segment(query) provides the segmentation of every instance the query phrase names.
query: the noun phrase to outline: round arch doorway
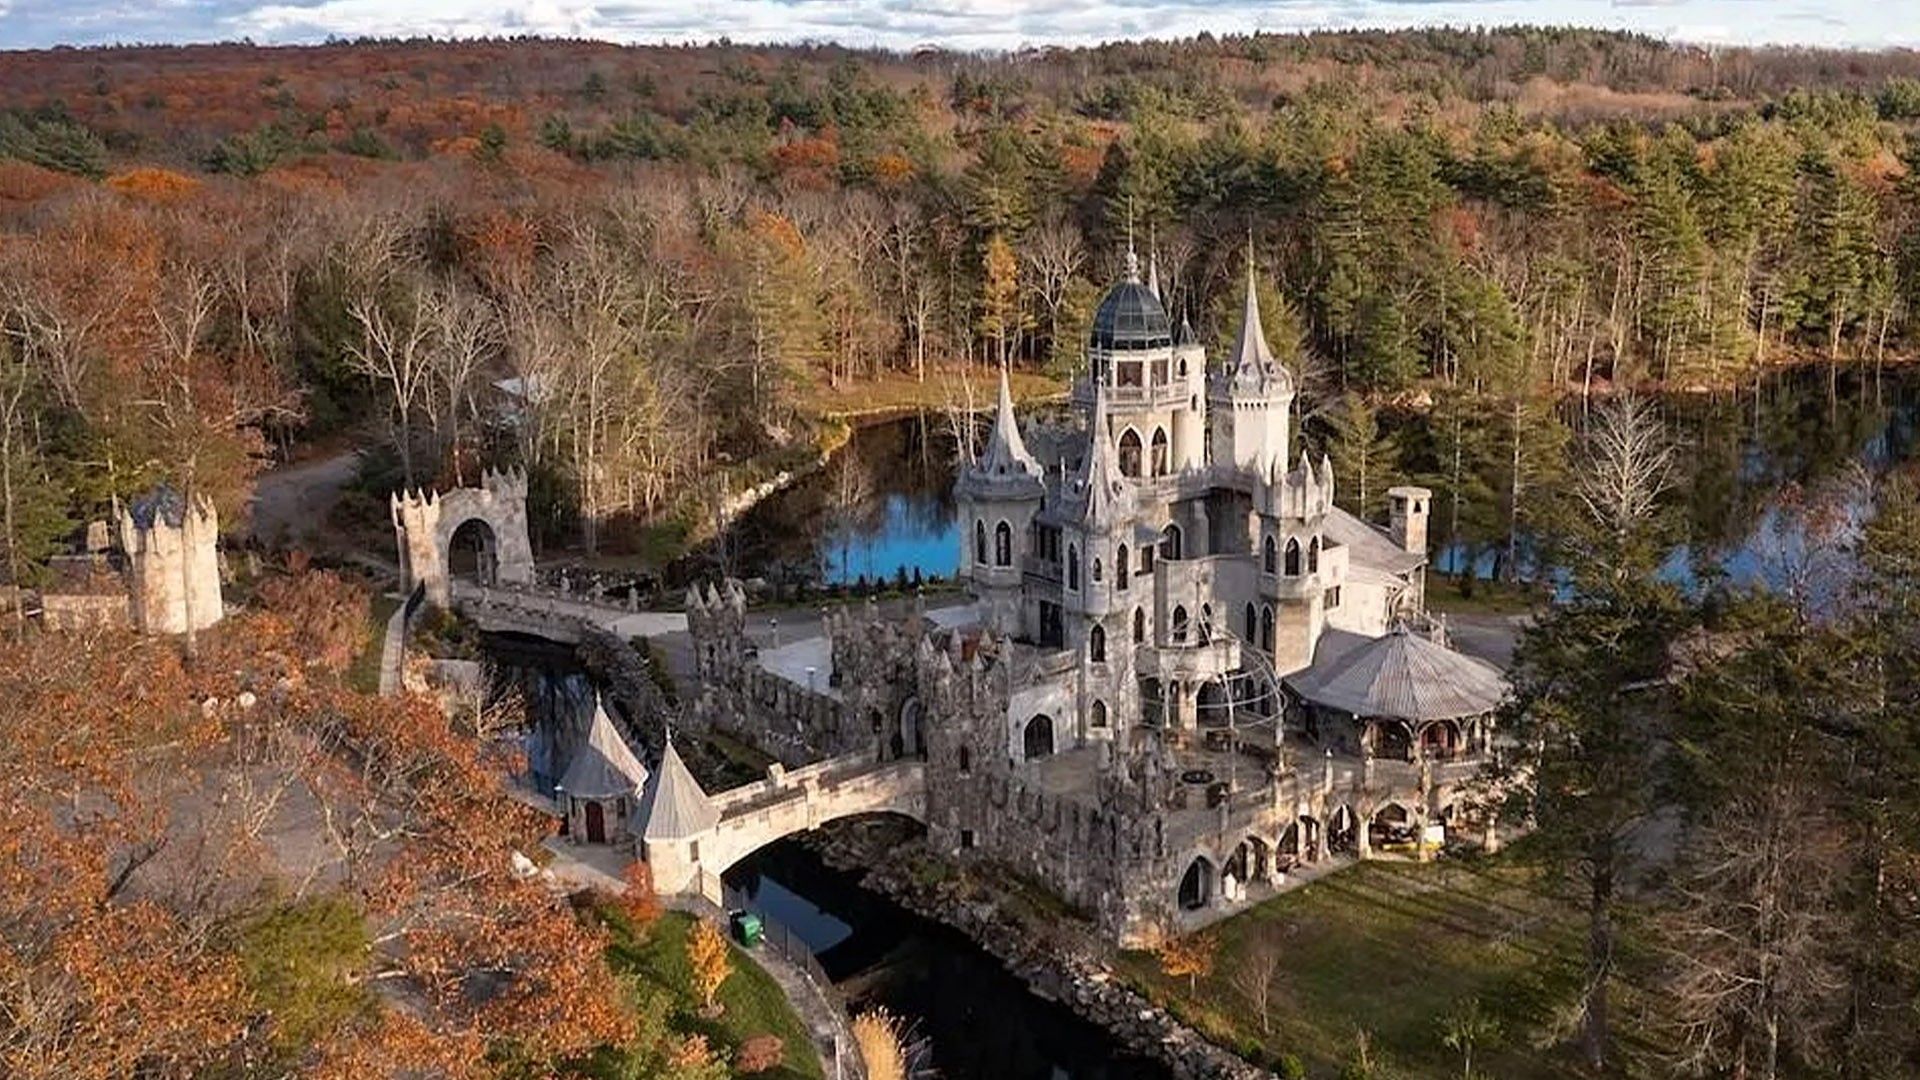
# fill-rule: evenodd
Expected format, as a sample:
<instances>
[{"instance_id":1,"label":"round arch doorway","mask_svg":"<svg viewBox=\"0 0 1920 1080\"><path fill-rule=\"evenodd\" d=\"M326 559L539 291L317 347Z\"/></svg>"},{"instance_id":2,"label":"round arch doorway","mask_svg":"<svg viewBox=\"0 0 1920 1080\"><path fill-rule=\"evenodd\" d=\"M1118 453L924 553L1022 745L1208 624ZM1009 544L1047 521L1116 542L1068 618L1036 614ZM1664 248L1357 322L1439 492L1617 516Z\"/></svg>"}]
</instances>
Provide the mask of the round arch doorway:
<instances>
[{"instance_id":1,"label":"round arch doorway","mask_svg":"<svg viewBox=\"0 0 1920 1080\"><path fill-rule=\"evenodd\" d=\"M1049 714L1037 714L1028 721L1023 733L1023 759L1030 762L1052 755L1054 751L1054 724Z\"/></svg>"},{"instance_id":2,"label":"round arch doorway","mask_svg":"<svg viewBox=\"0 0 1920 1080\"><path fill-rule=\"evenodd\" d=\"M498 575L499 558L497 539L491 525L479 518L471 518L457 527L450 538L447 565L450 577L486 586L495 585Z\"/></svg>"}]
</instances>

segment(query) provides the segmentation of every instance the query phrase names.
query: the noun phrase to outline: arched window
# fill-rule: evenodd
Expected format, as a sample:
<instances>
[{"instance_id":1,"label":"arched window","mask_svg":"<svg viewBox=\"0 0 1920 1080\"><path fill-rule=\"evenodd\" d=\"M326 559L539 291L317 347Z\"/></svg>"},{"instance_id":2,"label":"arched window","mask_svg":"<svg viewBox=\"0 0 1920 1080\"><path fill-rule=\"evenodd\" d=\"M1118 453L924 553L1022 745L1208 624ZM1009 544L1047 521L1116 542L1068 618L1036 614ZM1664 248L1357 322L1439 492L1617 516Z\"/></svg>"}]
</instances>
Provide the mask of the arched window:
<instances>
[{"instance_id":1,"label":"arched window","mask_svg":"<svg viewBox=\"0 0 1920 1080\"><path fill-rule=\"evenodd\" d=\"M1263 573L1274 574L1277 569L1277 544L1272 536L1268 535L1263 541L1262 557Z\"/></svg>"},{"instance_id":2,"label":"arched window","mask_svg":"<svg viewBox=\"0 0 1920 1080\"><path fill-rule=\"evenodd\" d=\"M1182 559L1182 535L1179 526L1174 523L1169 523L1163 531L1160 546L1160 557L1164 559L1177 560Z\"/></svg>"},{"instance_id":3,"label":"arched window","mask_svg":"<svg viewBox=\"0 0 1920 1080\"><path fill-rule=\"evenodd\" d=\"M1317 573L1319 568L1319 559L1321 547L1319 537L1315 536L1310 540L1307 552L1307 570L1309 574Z\"/></svg>"},{"instance_id":4,"label":"arched window","mask_svg":"<svg viewBox=\"0 0 1920 1080\"><path fill-rule=\"evenodd\" d=\"M1139 434L1129 427L1123 434L1119 442L1119 466L1123 475L1137 479L1141 473L1142 446Z\"/></svg>"},{"instance_id":5,"label":"arched window","mask_svg":"<svg viewBox=\"0 0 1920 1080\"><path fill-rule=\"evenodd\" d=\"M1145 643L1145 618L1143 608L1136 608L1133 617L1133 640L1135 644Z\"/></svg>"},{"instance_id":6,"label":"arched window","mask_svg":"<svg viewBox=\"0 0 1920 1080\"><path fill-rule=\"evenodd\" d=\"M1171 621L1171 640L1176 644L1184 644L1187 634L1189 618L1185 606L1177 605L1172 612Z\"/></svg>"},{"instance_id":7,"label":"arched window","mask_svg":"<svg viewBox=\"0 0 1920 1080\"><path fill-rule=\"evenodd\" d=\"M1249 602L1245 607L1244 618L1244 639L1247 643L1251 644L1257 641L1258 628L1256 607Z\"/></svg>"},{"instance_id":8,"label":"arched window","mask_svg":"<svg viewBox=\"0 0 1920 1080\"><path fill-rule=\"evenodd\" d=\"M1012 566L1012 532L1009 522L1001 521L997 526L995 532L995 565L1002 567Z\"/></svg>"},{"instance_id":9,"label":"arched window","mask_svg":"<svg viewBox=\"0 0 1920 1080\"><path fill-rule=\"evenodd\" d=\"M1089 657L1091 661L1103 664L1106 660L1106 641L1104 628L1098 624L1091 628L1089 635Z\"/></svg>"},{"instance_id":10,"label":"arched window","mask_svg":"<svg viewBox=\"0 0 1920 1080\"><path fill-rule=\"evenodd\" d=\"M1151 455L1152 475L1156 476L1165 475L1170 471L1168 438L1164 427L1155 428L1151 443Z\"/></svg>"},{"instance_id":11,"label":"arched window","mask_svg":"<svg viewBox=\"0 0 1920 1080\"><path fill-rule=\"evenodd\" d=\"M974 534L974 561L979 565L986 565L988 561L988 547L986 526L983 520L976 520Z\"/></svg>"},{"instance_id":12,"label":"arched window","mask_svg":"<svg viewBox=\"0 0 1920 1080\"><path fill-rule=\"evenodd\" d=\"M1090 711L1090 725L1094 728L1105 729L1108 725L1108 710L1103 700L1096 700L1093 704Z\"/></svg>"},{"instance_id":13,"label":"arched window","mask_svg":"<svg viewBox=\"0 0 1920 1080\"><path fill-rule=\"evenodd\" d=\"M1067 567L1067 576L1068 588L1073 591L1080 591L1080 571L1079 556L1077 546L1070 544L1068 548Z\"/></svg>"},{"instance_id":14,"label":"arched window","mask_svg":"<svg viewBox=\"0 0 1920 1080\"><path fill-rule=\"evenodd\" d=\"M1092 562L1091 573L1091 578L1094 583L1100 583L1103 579L1103 565L1101 560L1096 556Z\"/></svg>"},{"instance_id":15,"label":"arched window","mask_svg":"<svg viewBox=\"0 0 1920 1080\"><path fill-rule=\"evenodd\" d=\"M1301 573L1301 551L1297 539L1290 538L1287 542L1285 550L1285 574L1290 577L1297 576Z\"/></svg>"},{"instance_id":16,"label":"arched window","mask_svg":"<svg viewBox=\"0 0 1920 1080\"><path fill-rule=\"evenodd\" d=\"M1271 656L1274 651L1274 619L1272 607L1263 605L1261 615L1261 623L1260 648Z\"/></svg>"},{"instance_id":17,"label":"arched window","mask_svg":"<svg viewBox=\"0 0 1920 1080\"><path fill-rule=\"evenodd\" d=\"M970 771L970 752L967 747L963 746L958 749L957 760L958 772L962 775L967 775Z\"/></svg>"},{"instance_id":18,"label":"arched window","mask_svg":"<svg viewBox=\"0 0 1920 1080\"><path fill-rule=\"evenodd\" d=\"M1118 548L1116 558L1116 589L1125 590L1129 588L1130 568L1129 550L1125 544L1121 544Z\"/></svg>"},{"instance_id":19,"label":"arched window","mask_svg":"<svg viewBox=\"0 0 1920 1080\"><path fill-rule=\"evenodd\" d=\"M1213 614L1210 603L1203 603L1198 626L1198 639L1200 644L1205 645L1210 643Z\"/></svg>"}]
</instances>

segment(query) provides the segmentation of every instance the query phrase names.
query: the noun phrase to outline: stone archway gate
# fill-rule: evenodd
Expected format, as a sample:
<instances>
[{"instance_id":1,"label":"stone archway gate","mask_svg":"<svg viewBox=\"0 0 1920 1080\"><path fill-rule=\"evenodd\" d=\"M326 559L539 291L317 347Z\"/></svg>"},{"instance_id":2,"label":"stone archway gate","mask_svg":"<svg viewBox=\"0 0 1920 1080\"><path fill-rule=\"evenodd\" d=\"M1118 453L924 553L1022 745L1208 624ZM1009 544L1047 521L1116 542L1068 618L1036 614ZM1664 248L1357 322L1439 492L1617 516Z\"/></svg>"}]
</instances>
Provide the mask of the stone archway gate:
<instances>
[{"instance_id":1,"label":"stone archway gate","mask_svg":"<svg viewBox=\"0 0 1920 1080\"><path fill-rule=\"evenodd\" d=\"M424 585L426 600L442 608L451 606L450 549L455 532L466 523L480 520L492 533L496 581L507 584L531 584L535 575L527 523L527 477L523 470L512 469L504 471L484 471L478 487L463 487L444 492L428 490L402 491L391 496L391 515L396 535L404 593Z\"/></svg>"}]
</instances>

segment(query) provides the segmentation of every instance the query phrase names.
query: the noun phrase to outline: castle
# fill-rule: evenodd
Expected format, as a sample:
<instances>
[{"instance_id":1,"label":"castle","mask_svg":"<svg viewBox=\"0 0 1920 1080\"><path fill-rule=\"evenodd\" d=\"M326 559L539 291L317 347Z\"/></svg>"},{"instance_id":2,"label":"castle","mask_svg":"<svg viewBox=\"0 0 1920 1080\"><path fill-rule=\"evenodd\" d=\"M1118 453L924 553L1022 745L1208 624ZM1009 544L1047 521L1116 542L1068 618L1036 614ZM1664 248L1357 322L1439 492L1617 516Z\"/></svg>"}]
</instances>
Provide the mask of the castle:
<instances>
[{"instance_id":1,"label":"castle","mask_svg":"<svg viewBox=\"0 0 1920 1080\"><path fill-rule=\"evenodd\" d=\"M796 763L867 749L878 760L923 759L929 843L959 858L988 858L1045 885L1128 945L1199 925L1342 860L1396 851L1421 858L1452 841L1494 842L1494 820L1474 787L1507 684L1493 666L1451 650L1425 608L1427 490L1393 488L1390 524L1381 529L1335 505L1332 464L1295 456L1290 434L1293 380L1267 347L1250 269L1233 353L1214 369L1184 319L1177 329L1129 252L1127 277L1103 298L1089 336L1086 373L1072 395L1087 427L1073 454L1049 468L1027 450L1003 374L987 445L962 468L955 487L968 604L886 617L878 610L825 616L821 635L783 642L750 634L738 586L693 591L687 606L704 688L698 715Z\"/></svg>"}]
</instances>

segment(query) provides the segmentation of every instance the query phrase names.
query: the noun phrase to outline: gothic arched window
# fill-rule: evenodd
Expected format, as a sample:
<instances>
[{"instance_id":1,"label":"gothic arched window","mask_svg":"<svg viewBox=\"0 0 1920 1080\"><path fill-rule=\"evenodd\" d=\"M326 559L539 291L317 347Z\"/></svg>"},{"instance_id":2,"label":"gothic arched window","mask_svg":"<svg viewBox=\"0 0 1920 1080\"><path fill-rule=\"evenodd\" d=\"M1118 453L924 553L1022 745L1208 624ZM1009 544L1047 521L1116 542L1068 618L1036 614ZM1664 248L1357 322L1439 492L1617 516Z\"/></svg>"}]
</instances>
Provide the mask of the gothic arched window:
<instances>
[{"instance_id":1,"label":"gothic arched window","mask_svg":"<svg viewBox=\"0 0 1920 1080\"><path fill-rule=\"evenodd\" d=\"M1262 605L1261 621L1260 647L1271 656L1274 651L1274 619L1272 607Z\"/></svg>"},{"instance_id":2,"label":"gothic arched window","mask_svg":"<svg viewBox=\"0 0 1920 1080\"><path fill-rule=\"evenodd\" d=\"M1285 574L1290 577L1297 576L1301 573L1301 550L1297 540L1290 538L1287 542L1285 550Z\"/></svg>"},{"instance_id":3,"label":"gothic arched window","mask_svg":"<svg viewBox=\"0 0 1920 1080\"><path fill-rule=\"evenodd\" d=\"M1310 541L1307 553L1307 572L1310 574L1318 572L1321 546L1319 537L1315 536Z\"/></svg>"},{"instance_id":4,"label":"gothic arched window","mask_svg":"<svg viewBox=\"0 0 1920 1080\"><path fill-rule=\"evenodd\" d=\"M1096 556L1092 562L1091 571L1091 578L1094 583L1100 583L1103 579L1103 565L1101 560Z\"/></svg>"},{"instance_id":5,"label":"gothic arched window","mask_svg":"<svg viewBox=\"0 0 1920 1080\"><path fill-rule=\"evenodd\" d=\"M1130 569L1129 551L1125 544L1121 544L1117 549L1116 562L1116 589L1125 590L1129 587Z\"/></svg>"},{"instance_id":6,"label":"gothic arched window","mask_svg":"<svg viewBox=\"0 0 1920 1080\"><path fill-rule=\"evenodd\" d=\"M1133 640L1135 644L1145 643L1145 617L1143 608L1136 608L1133 617Z\"/></svg>"},{"instance_id":7,"label":"gothic arched window","mask_svg":"<svg viewBox=\"0 0 1920 1080\"><path fill-rule=\"evenodd\" d=\"M1177 644L1184 644L1187 635L1188 623L1188 614L1184 606L1176 606L1173 610L1171 618L1171 640Z\"/></svg>"},{"instance_id":8,"label":"gothic arched window","mask_svg":"<svg viewBox=\"0 0 1920 1080\"><path fill-rule=\"evenodd\" d=\"M986 527L984 521L976 519L974 537L974 562L979 565L986 565L988 561L988 547Z\"/></svg>"},{"instance_id":9,"label":"gothic arched window","mask_svg":"<svg viewBox=\"0 0 1920 1080\"><path fill-rule=\"evenodd\" d=\"M997 526L995 532L995 565L1002 567L1012 566L1012 532L1009 522L1001 521Z\"/></svg>"},{"instance_id":10,"label":"gothic arched window","mask_svg":"<svg viewBox=\"0 0 1920 1080\"><path fill-rule=\"evenodd\" d=\"M1177 560L1182 559L1182 533L1180 527L1174 523L1169 523L1163 531L1160 546L1160 555L1162 559Z\"/></svg>"},{"instance_id":11,"label":"gothic arched window","mask_svg":"<svg viewBox=\"0 0 1920 1080\"><path fill-rule=\"evenodd\" d=\"M1108 725L1108 710L1103 700L1097 700L1092 704L1090 722L1091 727L1105 729Z\"/></svg>"},{"instance_id":12,"label":"gothic arched window","mask_svg":"<svg viewBox=\"0 0 1920 1080\"><path fill-rule=\"evenodd\" d=\"M1170 470L1168 437L1164 428L1155 428L1151 444L1151 475L1157 476L1166 475Z\"/></svg>"},{"instance_id":13,"label":"gothic arched window","mask_svg":"<svg viewBox=\"0 0 1920 1080\"><path fill-rule=\"evenodd\" d=\"M1080 575L1079 553L1076 545L1069 545L1067 557L1067 580L1068 588L1073 591L1079 591L1081 586Z\"/></svg>"},{"instance_id":14,"label":"gothic arched window","mask_svg":"<svg viewBox=\"0 0 1920 1080\"><path fill-rule=\"evenodd\" d=\"M1277 569L1277 545L1273 537L1269 535L1264 539L1262 551L1263 571L1268 574L1274 574Z\"/></svg>"},{"instance_id":15,"label":"gothic arched window","mask_svg":"<svg viewBox=\"0 0 1920 1080\"><path fill-rule=\"evenodd\" d=\"M1089 657L1093 662L1102 663L1106 662L1106 639L1104 627L1096 625L1091 628L1089 635Z\"/></svg>"},{"instance_id":16,"label":"gothic arched window","mask_svg":"<svg viewBox=\"0 0 1920 1080\"><path fill-rule=\"evenodd\" d=\"M1123 475L1132 478L1138 478L1141 474L1142 443L1139 434L1130 428L1123 433L1119 442L1119 466Z\"/></svg>"},{"instance_id":17,"label":"gothic arched window","mask_svg":"<svg viewBox=\"0 0 1920 1080\"><path fill-rule=\"evenodd\" d=\"M1248 603L1245 608L1244 617L1245 630L1243 639L1250 644L1257 641L1258 626L1257 621L1257 613L1255 607L1252 603Z\"/></svg>"}]
</instances>

